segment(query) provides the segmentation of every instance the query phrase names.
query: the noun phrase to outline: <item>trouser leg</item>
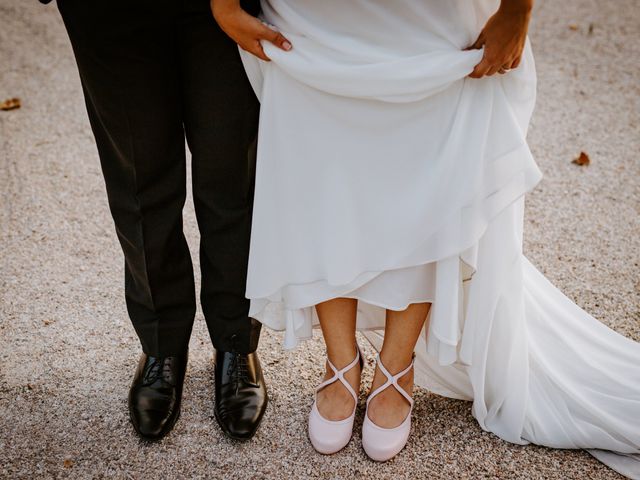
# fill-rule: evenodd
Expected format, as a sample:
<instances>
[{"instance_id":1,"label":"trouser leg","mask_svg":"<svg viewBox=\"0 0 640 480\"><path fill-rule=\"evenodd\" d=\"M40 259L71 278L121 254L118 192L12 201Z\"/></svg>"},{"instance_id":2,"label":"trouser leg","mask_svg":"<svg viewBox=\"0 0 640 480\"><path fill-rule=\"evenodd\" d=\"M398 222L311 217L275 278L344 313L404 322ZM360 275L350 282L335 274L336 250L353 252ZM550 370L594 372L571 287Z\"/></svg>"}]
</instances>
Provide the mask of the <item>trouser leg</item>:
<instances>
[{"instance_id":1,"label":"trouser leg","mask_svg":"<svg viewBox=\"0 0 640 480\"><path fill-rule=\"evenodd\" d=\"M182 211L185 199L185 154L180 81L177 21L180 3L166 0L137 0L133 2L121 0L59 0L58 4L70 37L79 69L91 125L98 149L111 212L125 259L125 294L128 311L145 353L155 356L180 354L187 348L195 312L194 284L191 260L182 229Z\"/></svg>"},{"instance_id":2,"label":"trouser leg","mask_svg":"<svg viewBox=\"0 0 640 480\"><path fill-rule=\"evenodd\" d=\"M261 323L248 318L249 302L245 297L255 166L255 145L257 134L259 105L245 74L236 45L219 28L212 17L207 0L186 0L181 31L182 78L186 137L192 155L193 191L196 213L201 236L200 255L202 278L201 303L211 337L215 347L220 350L250 353L257 348Z\"/></svg>"}]
</instances>

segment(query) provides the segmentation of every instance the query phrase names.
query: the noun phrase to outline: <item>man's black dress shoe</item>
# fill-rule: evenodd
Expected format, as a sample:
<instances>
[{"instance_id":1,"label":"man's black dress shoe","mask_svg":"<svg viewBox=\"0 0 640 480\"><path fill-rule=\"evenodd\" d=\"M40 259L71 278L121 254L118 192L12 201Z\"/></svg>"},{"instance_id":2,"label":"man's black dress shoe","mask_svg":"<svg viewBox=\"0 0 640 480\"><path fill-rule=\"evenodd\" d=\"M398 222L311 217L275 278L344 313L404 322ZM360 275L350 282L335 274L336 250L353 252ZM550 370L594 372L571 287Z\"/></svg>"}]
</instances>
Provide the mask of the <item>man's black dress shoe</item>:
<instances>
[{"instance_id":1,"label":"man's black dress shoe","mask_svg":"<svg viewBox=\"0 0 640 480\"><path fill-rule=\"evenodd\" d=\"M129 394L129 409L131 422L139 435L145 440L158 440L165 436L173 427L179 416L180 412L181 399L188 355L186 353L181 356L159 357L153 357L142 354Z\"/></svg>"},{"instance_id":2,"label":"man's black dress shoe","mask_svg":"<svg viewBox=\"0 0 640 480\"><path fill-rule=\"evenodd\" d=\"M265 383L257 353L244 354L232 352L216 351L215 362L215 417L224 433L235 440L247 440L253 437L265 412L268 399Z\"/></svg>"}]
</instances>

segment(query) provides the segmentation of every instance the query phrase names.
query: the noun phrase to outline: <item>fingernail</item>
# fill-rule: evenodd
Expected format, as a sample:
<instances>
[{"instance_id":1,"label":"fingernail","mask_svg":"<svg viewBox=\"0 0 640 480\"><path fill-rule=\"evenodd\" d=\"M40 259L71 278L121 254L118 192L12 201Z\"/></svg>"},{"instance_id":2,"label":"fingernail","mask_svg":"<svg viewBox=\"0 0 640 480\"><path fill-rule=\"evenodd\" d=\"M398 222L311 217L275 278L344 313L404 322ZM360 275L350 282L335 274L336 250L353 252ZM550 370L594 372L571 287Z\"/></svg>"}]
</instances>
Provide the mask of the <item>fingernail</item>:
<instances>
[{"instance_id":1,"label":"fingernail","mask_svg":"<svg viewBox=\"0 0 640 480\"><path fill-rule=\"evenodd\" d=\"M284 49L285 50L287 51L291 50L292 46L288 41L284 41L282 45Z\"/></svg>"}]
</instances>

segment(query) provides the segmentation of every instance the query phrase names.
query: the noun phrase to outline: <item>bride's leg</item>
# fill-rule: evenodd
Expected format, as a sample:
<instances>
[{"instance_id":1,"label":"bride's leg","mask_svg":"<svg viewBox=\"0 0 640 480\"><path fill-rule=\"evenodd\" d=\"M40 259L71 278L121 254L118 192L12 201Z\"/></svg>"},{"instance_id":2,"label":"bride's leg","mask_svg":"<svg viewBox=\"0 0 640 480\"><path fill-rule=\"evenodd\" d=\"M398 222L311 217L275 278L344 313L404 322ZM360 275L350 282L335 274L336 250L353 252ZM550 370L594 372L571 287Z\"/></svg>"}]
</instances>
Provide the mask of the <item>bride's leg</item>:
<instances>
[{"instance_id":1,"label":"bride's leg","mask_svg":"<svg viewBox=\"0 0 640 480\"><path fill-rule=\"evenodd\" d=\"M416 343L423 326L431 304L427 303L411 304L405 311L395 311L387 310L384 340L380 355L383 364L393 376L404 369L410 364ZM377 425L384 428L392 428L400 425L409 413L410 407L406 400L394 387L386 389L370 401L368 417ZM399 379L398 383L407 393L412 394L413 386L413 369L411 371ZM377 367L376 370L371 391L382 385L387 379Z\"/></svg>"},{"instance_id":2,"label":"bride's leg","mask_svg":"<svg viewBox=\"0 0 640 480\"><path fill-rule=\"evenodd\" d=\"M327 350L327 355L336 368L340 369L352 362L356 355L356 341L355 337L356 327L357 299L338 298L316 305L316 308ZM324 418L335 421L344 419L350 416L353 410L354 404L352 396L340 382L336 382L319 391L317 399L319 411ZM357 365L345 374L345 378L353 388L355 392L359 392L361 368ZM334 374L327 364L325 378L329 378Z\"/></svg>"}]
</instances>

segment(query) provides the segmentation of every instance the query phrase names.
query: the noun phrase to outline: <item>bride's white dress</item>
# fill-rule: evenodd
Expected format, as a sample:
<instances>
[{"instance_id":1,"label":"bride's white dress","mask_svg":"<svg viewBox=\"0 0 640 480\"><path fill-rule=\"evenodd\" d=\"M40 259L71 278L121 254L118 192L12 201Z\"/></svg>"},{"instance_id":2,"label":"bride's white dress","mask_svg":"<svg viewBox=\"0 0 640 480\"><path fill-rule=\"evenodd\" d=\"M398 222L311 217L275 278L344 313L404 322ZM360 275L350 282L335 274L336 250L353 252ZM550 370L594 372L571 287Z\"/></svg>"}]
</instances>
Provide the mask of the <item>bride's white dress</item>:
<instances>
[{"instance_id":1,"label":"bride's white dress","mask_svg":"<svg viewBox=\"0 0 640 480\"><path fill-rule=\"evenodd\" d=\"M547 281L522 254L523 197L542 177L526 143L526 132L535 101L536 77L530 46L526 46L521 65L510 73L477 80L466 77L482 57L482 50L462 51L473 42L498 3L493 0L268 0L263 2L263 19L285 33L295 48L286 53L265 42L264 49L273 62L262 62L242 51L244 64L261 104L256 186L247 295L251 300L251 315L272 328L285 331L285 346L290 348L311 335L317 321L314 304L336 297L359 298L358 326L377 348L383 340L384 308L401 309L414 302L433 302L428 326L416 349L416 383L438 394L473 401L473 414L482 427L515 444L535 443L558 448L604 449L628 456L593 452L629 476L640 475L640 406L640 345L610 330L573 303Z\"/></svg>"}]
</instances>

